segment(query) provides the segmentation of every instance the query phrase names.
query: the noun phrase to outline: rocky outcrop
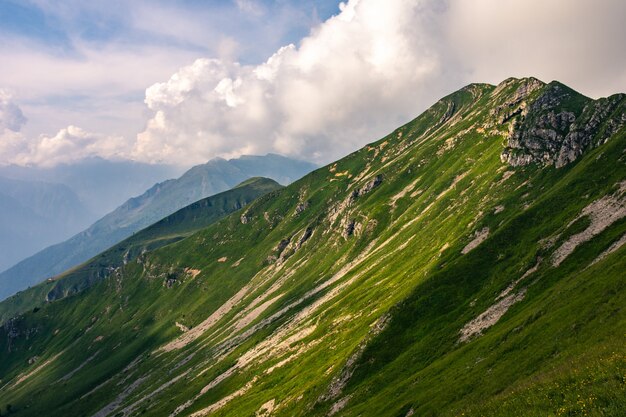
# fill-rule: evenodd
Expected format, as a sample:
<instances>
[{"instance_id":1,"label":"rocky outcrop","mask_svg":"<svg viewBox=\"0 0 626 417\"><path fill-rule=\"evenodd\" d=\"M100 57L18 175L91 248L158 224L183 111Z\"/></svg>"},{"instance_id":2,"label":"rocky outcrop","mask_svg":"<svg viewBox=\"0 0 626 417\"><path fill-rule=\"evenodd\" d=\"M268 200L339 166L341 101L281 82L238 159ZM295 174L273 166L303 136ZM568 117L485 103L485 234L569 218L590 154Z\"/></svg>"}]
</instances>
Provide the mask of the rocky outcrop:
<instances>
[{"instance_id":1,"label":"rocky outcrop","mask_svg":"<svg viewBox=\"0 0 626 417\"><path fill-rule=\"evenodd\" d=\"M350 219L344 227L342 234L343 238L347 238L353 235L356 227L356 222L354 219Z\"/></svg>"},{"instance_id":2,"label":"rocky outcrop","mask_svg":"<svg viewBox=\"0 0 626 417\"><path fill-rule=\"evenodd\" d=\"M355 189L351 194L349 200L349 206L353 203L360 197L368 193L381 184L383 180L383 176L381 174L377 174L373 179L369 181L359 189Z\"/></svg>"},{"instance_id":3,"label":"rocky outcrop","mask_svg":"<svg viewBox=\"0 0 626 417\"><path fill-rule=\"evenodd\" d=\"M299 202L296 207L295 210L295 215L298 215L305 211L309 206L310 205L308 201L303 201L305 202Z\"/></svg>"},{"instance_id":4,"label":"rocky outcrop","mask_svg":"<svg viewBox=\"0 0 626 417\"><path fill-rule=\"evenodd\" d=\"M619 94L595 101L581 95L561 84L555 82L545 86L537 96L529 93L538 89L538 83L532 83L532 88L525 84L520 87L511 100L495 108L492 113L499 125L508 124L508 133L506 146L501 155L501 161L513 166L523 166L531 164L552 165L560 168L576 160L586 151L602 144L626 124L625 95Z\"/></svg>"}]
</instances>

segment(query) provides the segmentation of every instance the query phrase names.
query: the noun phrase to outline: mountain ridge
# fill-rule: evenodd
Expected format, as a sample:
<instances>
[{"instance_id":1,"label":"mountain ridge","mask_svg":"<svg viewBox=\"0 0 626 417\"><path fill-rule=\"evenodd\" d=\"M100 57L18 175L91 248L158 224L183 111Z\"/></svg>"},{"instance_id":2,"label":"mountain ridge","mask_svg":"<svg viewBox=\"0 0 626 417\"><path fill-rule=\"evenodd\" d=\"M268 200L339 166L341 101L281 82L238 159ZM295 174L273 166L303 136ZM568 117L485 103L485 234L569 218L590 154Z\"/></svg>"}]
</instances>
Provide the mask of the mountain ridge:
<instances>
[{"instance_id":1,"label":"mountain ridge","mask_svg":"<svg viewBox=\"0 0 626 417\"><path fill-rule=\"evenodd\" d=\"M248 164L242 169L236 166L236 159L229 160L217 159L190 169L177 179L164 181L153 186L141 195L129 199L115 210L101 218L86 229L63 242L52 245L25 259L8 269L0 273L0 299L4 299L17 291L56 275L85 261L136 232L187 205L206 197L226 190L259 173L268 173L285 182L291 181L314 168L312 164L272 154L264 156L251 156L247 158Z\"/></svg>"},{"instance_id":2,"label":"mountain ridge","mask_svg":"<svg viewBox=\"0 0 626 417\"><path fill-rule=\"evenodd\" d=\"M262 177L253 177L231 189L203 199L183 208L125 239L86 262L6 299L0 306L0 324L12 317L29 310L40 308L43 304L60 300L65 297L72 296L84 291L98 282L118 272L120 268L146 253L180 240L209 225L232 212L239 210L260 196L283 187L276 182Z\"/></svg>"},{"instance_id":3,"label":"mountain ridge","mask_svg":"<svg viewBox=\"0 0 626 417\"><path fill-rule=\"evenodd\" d=\"M0 401L11 402L22 415L35 415L45 409L61 415L68 410L91 415L282 415L289 416L534 415L593 412L597 415L615 415L626 406L621 378L625 369L623 336L613 330L626 324L623 278L626 228L626 133L622 125L606 140L598 140L613 124L611 115L626 112L623 99L600 123L592 138L575 159L557 168L553 160L521 148L532 157L529 164L514 166L501 159L512 127L524 126L522 112L499 122L496 108L515 111L517 92L531 90L532 79L517 79L498 86L474 84L445 97L409 123L348 156L315 171L274 194L262 196L239 213L235 213L185 239L152 252L76 297L69 297L8 321L0 333L8 361L0 366L4 384L0 389ZM527 120L565 109L584 122L598 102L569 96L534 113L532 105L546 90L544 85L526 96ZM554 146L549 158L561 151Z\"/></svg>"}]
</instances>

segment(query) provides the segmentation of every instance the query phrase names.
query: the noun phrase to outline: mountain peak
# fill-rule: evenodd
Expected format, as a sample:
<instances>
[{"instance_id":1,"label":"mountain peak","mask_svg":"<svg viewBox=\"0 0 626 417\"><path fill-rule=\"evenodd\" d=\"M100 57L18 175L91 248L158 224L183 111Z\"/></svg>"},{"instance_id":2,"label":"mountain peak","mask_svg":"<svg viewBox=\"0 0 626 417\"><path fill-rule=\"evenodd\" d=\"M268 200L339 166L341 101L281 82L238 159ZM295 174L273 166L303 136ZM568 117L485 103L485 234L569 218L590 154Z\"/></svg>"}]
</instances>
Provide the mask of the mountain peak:
<instances>
[{"instance_id":1,"label":"mountain peak","mask_svg":"<svg viewBox=\"0 0 626 417\"><path fill-rule=\"evenodd\" d=\"M522 166L531 164L550 165L560 168L574 161L586 151L601 144L623 127L626 122L626 109L623 95L616 95L605 99L593 100L557 81L546 84L534 78L523 79L514 94L493 112L500 124L507 126L506 145L501 155L501 160L512 166ZM501 88L502 84L509 85L513 83L510 78L496 88Z\"/></svg>"}]
</instances>

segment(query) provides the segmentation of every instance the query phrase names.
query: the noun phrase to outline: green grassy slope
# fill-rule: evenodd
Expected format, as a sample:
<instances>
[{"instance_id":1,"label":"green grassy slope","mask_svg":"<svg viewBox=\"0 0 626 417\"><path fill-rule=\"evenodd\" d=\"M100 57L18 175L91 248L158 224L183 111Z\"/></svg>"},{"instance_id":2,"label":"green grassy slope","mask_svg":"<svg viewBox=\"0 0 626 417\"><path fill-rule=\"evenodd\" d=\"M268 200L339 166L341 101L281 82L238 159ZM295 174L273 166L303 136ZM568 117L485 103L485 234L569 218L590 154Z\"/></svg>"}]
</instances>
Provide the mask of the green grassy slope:
<instances>
[{"instance_id":1,"label":"green grassy slope","mask_svg":"<svg viewBox=\"0 0 626 417\"><path fill-rule=\"evenodd\" d=\"M16 415L303 416L570 415L615 415L625 407L624 266L626 223L626 100L622 94L594 102L556 83L546 85L534 79L510 79L497 86L473 84L443 99L413 121L384 138L276 192L262 196L246 208L182 240L141 256L83 293L57 301L6 322L1 332L0 405L10 403Z\"/></svg>"},{"instance_id":2,"label":"green grassy slope","mask_svg":"<svg viewBox=\"0 0 626 417\"><path fill-rule=\"evenodd\" d=\"M237 159L226 160L219 158L212 159L205 164L194 166L177 179L172 179L156 184L139 196L131 198L87 228L64 241L50 246L23 260L0 274L0 300L26 288L81 264L117 243L168 215L203 198L225 191L252 177L269 177L286 184L291 182L316 168L313 164L273 154L268 154L263 156L243 156Z\"/></svg>"},{"instance_id":3,"label":"green grassy slope","mask_svg":"<svg viewBox=\"0 0 626 417\"><path fill-rule=\"evenodd\" d=\"M204 228L229 214L242 208L262 195L279 189L283 186L268 178L254 177L243 182L232 189L198 201L168 216L117 244L83 264L41 284L19 293L0 303L0 324L16 315L41 306L44 302L56 300L81 291L113 273L123 265L136 259L141 254L180 240Z\"/></svg>"}]
</instances>

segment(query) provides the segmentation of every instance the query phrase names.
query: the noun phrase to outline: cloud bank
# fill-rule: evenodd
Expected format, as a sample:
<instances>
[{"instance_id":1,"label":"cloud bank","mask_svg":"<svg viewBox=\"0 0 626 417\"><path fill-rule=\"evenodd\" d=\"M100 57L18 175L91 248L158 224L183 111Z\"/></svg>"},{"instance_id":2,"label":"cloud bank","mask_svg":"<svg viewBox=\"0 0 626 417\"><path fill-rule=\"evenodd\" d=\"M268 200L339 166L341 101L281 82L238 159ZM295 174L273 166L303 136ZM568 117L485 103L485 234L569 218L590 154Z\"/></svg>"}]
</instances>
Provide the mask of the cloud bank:
<instances>
[{"instance_id":1,"label":"cloud bank","mask_svg":"<svg viewBox=\"0 0 626 417\"><path fill-rule=\"evenodd\" d=\"M168 81L147 88L145 102L153 114L144 132L138 135L133 156L150 162L171 161L183 164L200 162L214 156L234 156L247 153L275 152L325 162L339 157L379 137L415 116L440 97L470 82L498 82L510 76L537 76L546 80L559 79L588 94L617 92L626 88L626 54L615 42L626 37L626 3L621 1L540 0L479 0L470 2L462 0L353 0L340 4L341 12L316 28L300 44L283 47L260 66L246 66L221 60L201 59L175 73Z\"/></svg>"},{"instance_id":2,"label":"cloud bank","mask_svg":"<svg viewBox=\"0 0 626 417\"><path fill-rule=\"evenodd\" d=\"M156 84L147 89L145 103L154 113L145 131L138 135L134 156L153 162L172 161L179 163L197 163L217 155L226 157L249 153L275 152L318 161L326 161L344 155L401 123L435 97L455 75L445 75L451 60L438 45L441 35L435 24L441 12L433 7L420 7L419 2L399 0L375 1L353 1L340 5L341 12L316 28L299 46L289 45L282 48L260 66L246 66L214 59L200 59L177 72L166 82Z\"/></svg>"},{"instance_id":3,"label":"cloud bank","mask_svg":"<svg viewBox=\"0 0 626 417\"><path fill-rule=\"evenodd\" d=\"M217 54L215 58L201 58L177 71L166 81L153 84L145 91L146 121L141 133L126 138L88 133L75 127L69 127L52 136L45 136L13 146L22 155L11 160L38 164L97 155L107 158L128 158L148 162L163 162L189 166L217 156L227 157L274 152L326 163L380 137L416 116L439 98L471 82L497 83L510 76L536 76L546 81L557 79L586 94L596 97L626 90L626 50L618 43L626 37L626 3L621 0L519 0L351 0L341 4L338 14L319 24L297 44L284 45L260 65L248 65L237 62L232 53ZM267 15L257 2L235 1L239 9L253 16ZM17 143L15 129L6 128L10 122L14 128L24 123L4 117L6 143Z\"/></svg>"},{"instance_id":4,"label":"cloud bank","mask_svg":"<svg viewBox=\"0 0 626 417\"><path fill-rule=\"evenodd\" d=\"M49 167L64 163L69 163L86 158L98 156L107 159L121 159L128 156L131 149L130 144L124 138L92 133L71 125L52 136L43 134L34 139L28 138L19 131L26 120L20 108L14 101L12 95L0 89L0 162L25 166L33 165L45 167Z\"/></svg>"}]
</instances>

